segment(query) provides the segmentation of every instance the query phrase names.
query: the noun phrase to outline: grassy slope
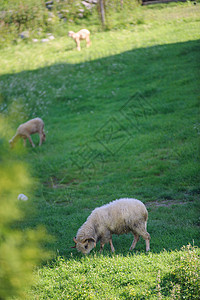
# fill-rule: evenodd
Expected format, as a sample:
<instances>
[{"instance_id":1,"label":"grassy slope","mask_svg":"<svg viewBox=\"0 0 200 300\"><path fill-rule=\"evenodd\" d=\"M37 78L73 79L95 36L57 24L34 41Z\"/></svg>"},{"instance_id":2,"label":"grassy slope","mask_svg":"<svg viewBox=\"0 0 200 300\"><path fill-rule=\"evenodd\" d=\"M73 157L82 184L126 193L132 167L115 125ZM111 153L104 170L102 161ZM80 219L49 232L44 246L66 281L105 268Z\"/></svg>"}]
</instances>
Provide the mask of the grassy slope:
<instances>
[{"instance_id":1,"label":"grassy slope","mask_svg":"<svg viewBox=\"0 0 200 300\"><path fill-rule=\"evenodd\" d=\"M93 46L89 49L84 48L80 53L75 51L73 42L66 37L60 38L48 44L23 44L1 50L1 86L2 111L11 117L13 129L26 117L41 116L45 121L47 133L47 141L42 148L28 149L22 156L18 154L22 149L20 144L11 156L27 161L31 167L30 171L34 177L39 179L32 196L32 206L27 202L23 208L27 210L27 220L21 226L34 226L38 224L45 224L49 232L56 236L56 242L49 247L56 249L70 261L72 238L93 208L116 198L125 196L136 197L146 202L168 200L176 200L187 201L183 206L175 205L167 207L150 207L148 229L152 237L151 246L153 252L159 252L165 249L180 249L182 245L194 242L200 246L198 225L199 209L198 199L199 187L198 152L199 118L198 113L199 89L198 70L199 48L198 15L199 7L183 5L158 9L145 8L142 14L137 10L137 18L143 18L145 24L131 26L121 31L95 33L92 37ZM85 280L81 270L79 275L71 281L71 290L58 281L52 291L38 292L39 297L61 299L63 295L73 295L72 286L77 283L82 294L73 297L84 297L84 289L91 287L93 278ZM119 267L124 259L128 265L133 258L127 255L127 250L131 243L132 237L129 235L121 237L114 237L114 244L118 254L123 254ZM98 261L99 257L84 258L79 261L81 255L74 252L74 257L71 263L77 268L92 268L93 262L98 265L92 273L94 277L102 272ZM148 275L147 284L149 289L157 277L157 269L167 269L168 254L162 258L163 254L155 254L151 261L160 261L153 277L149 275L154 270L145 264L143 269ZM125 284L117 282L114 297L131 297L130 289L126 292ZM51 269L45 268L40 277L41 287L46 283L50 288ZM109 256L109 246L100 259L108 266L114 262ZM133 269L130 266L121 271L120 279ZM101 297L105 298L113 283L109 283ZM144 248L144 242L140 241L136 247L140 253ZM65 266L64 260L58 268L58 276ZM138 254L137 260L142 261L149 258ZM143 273L141 269L137 275L141 283ZM100 288L104 278L98 280ZM69 274L74 271L69 268ZM174 262L172 254L171 263Z\"/></svg>"}]
</instances>

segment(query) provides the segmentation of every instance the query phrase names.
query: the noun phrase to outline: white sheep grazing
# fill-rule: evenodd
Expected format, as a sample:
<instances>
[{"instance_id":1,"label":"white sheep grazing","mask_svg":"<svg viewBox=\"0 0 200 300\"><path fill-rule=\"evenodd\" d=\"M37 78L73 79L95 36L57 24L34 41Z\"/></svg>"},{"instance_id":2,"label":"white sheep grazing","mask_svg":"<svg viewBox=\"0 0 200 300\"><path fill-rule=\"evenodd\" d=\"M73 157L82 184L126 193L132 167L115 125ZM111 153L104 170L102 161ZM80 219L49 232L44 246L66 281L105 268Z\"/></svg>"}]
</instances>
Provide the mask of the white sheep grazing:
<instances>
[{"instance_id":1,"label":"white sheep grazing","mask_svg":"<svg viewBox=\"0 0 200 300\"><path fill-rule=\"evenodd\" d=\"M150 251L150 236L146 229L147 224L148 214L147 210L144 204L140 201L136 199L128 198L116 200L93 210L89 217L88 217L86 221L79 229L75 238L73 238L75 244L75 248L82 253L87 254L95 247L97 242L100 241L100 251L102 251L105 244L109 242L113 253L115 250L112 241L112 234L118 234L118 235L130 232L132 232L134 236L134 239L130 248L130 251L134 249L138 241L140 236L142 236L146 243L146 251Z\"/></svg>"},{"instance_id":2,"label":"white sheep grazing","mask_svg":"<svg viewBox=\"0 0 200 300\"><path fill-rule=\"evenodd\" d=\"M70 31L68 32L68 36L73 38L76 43L77 47L78 52L79 51L81 50L80 45L80 41L82 40L86 40L86 44L88 48L91 44L90 37L90 31L86 29L81 29L80 31L76 33L72 31Z\"/></svg>"},{"instance_id":3,"label":"white sheep grazing","mask_svg":"<svg viewBox=\"0 0 200 300\"><path fill-rule=\"evenodd\" d=\"M44 142L46 138L43 128L44 130L44 123L42 119L40 118L35 118L30 120L25 123L21 124L17 129L16 133L13 137L9 142L12 148L16 142L20 137L24 139L24 146L26 146L26 139L28 138L29 141L33 148L34 147L35 147L30 135L33 134L38 133L40 137L39 147L40 145L41 147L43 140Z\"/></svg>"}]
</instances>

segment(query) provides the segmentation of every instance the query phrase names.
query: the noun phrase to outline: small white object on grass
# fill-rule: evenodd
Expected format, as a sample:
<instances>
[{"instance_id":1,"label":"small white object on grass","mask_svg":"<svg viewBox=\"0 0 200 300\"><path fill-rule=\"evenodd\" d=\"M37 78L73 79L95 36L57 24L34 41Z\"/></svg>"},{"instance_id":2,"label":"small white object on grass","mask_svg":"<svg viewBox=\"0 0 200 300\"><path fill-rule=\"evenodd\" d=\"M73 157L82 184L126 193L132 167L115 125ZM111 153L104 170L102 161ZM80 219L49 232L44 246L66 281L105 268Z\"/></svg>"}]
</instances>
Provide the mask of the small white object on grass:
<instances>
[{"instance_id":1,"label":"small white object on grass","mask_svg":"<svg viewBox=\"0 0 200 300\"><path fill-rule=\"evenodd\" d=\"M48 39L50 40L54 40L55 38L55 37L51 35L51 37L50 35Z\"/></svg>"},{"instance_id":2,"label":"small white object on grass","mask_svg":"<svg viewBox=\"0 0 200 300\"><path fill-rule=\"evenodd\" d=\"M28 197L27 196L23 194L19 194L18 196L18 200L27 201L28 199Z\"/></svg>"},{"instance_id":3,"label":"small white object on grass","mask_svg":"<svg viewBox=\"0 0 200 300\"><path fill-rule=\"evenodd\" d=\"M49 39L47 38L45 38L41 40L42 43L49 42Z\"/></svg>"}]
</instances>

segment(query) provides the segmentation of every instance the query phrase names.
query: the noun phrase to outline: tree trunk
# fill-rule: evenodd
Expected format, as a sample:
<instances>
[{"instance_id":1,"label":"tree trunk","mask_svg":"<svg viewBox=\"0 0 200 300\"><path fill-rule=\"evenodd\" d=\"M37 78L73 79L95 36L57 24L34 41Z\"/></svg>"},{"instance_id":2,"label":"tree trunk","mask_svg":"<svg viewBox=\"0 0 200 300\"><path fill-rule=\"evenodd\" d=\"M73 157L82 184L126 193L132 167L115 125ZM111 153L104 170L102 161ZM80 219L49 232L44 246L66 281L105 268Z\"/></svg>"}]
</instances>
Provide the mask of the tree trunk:
<instances>
[{"instance_id":1,"label":"tree trunk","mask_svg":"<svg viewBox=\"0 0 200 300\"><path fill-rule=\"evenodd\" d=\"M101 19L102 25L104 28L105 24L105 15L104 4L104 0L99 0L100 5L100 9Z\"/></svg>"}]
</instances>

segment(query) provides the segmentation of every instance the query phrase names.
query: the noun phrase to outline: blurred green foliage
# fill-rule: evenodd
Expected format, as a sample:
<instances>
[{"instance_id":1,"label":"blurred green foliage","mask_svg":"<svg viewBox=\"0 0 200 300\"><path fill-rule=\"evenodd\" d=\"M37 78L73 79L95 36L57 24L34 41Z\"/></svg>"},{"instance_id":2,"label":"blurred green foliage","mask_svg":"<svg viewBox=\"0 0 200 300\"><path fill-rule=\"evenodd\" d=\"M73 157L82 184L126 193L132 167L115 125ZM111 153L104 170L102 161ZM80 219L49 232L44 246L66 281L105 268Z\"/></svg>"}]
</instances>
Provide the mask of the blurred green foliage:
<instances>
[{"instance_id":1,"label":"blurred green foliage","mask_svg":"<svg viewBox=\"0 0 200 300\"><path fill-rule=\"evenodd\" d=\"M6 299L10 296L20 296L21 299L26 298L25 293L25 289L33 283L33 269L37 263L47 259L51 253L44 251L41 247L41 242L50 239L44 228L40 227L34 230L32 229L18 230L16 226L16 222L21 221L23 217L22 209L24 208L23 203L20 203L16 196L22 191L27 191L31 185L31 179L28 174L27 169L22 162L10 160L6 152L8 153L8 145L5 140L5 134L6 130L5 126L6 122L5 118L0 117L0 198L0 299Z\"/></svg>"}]
</instances>

